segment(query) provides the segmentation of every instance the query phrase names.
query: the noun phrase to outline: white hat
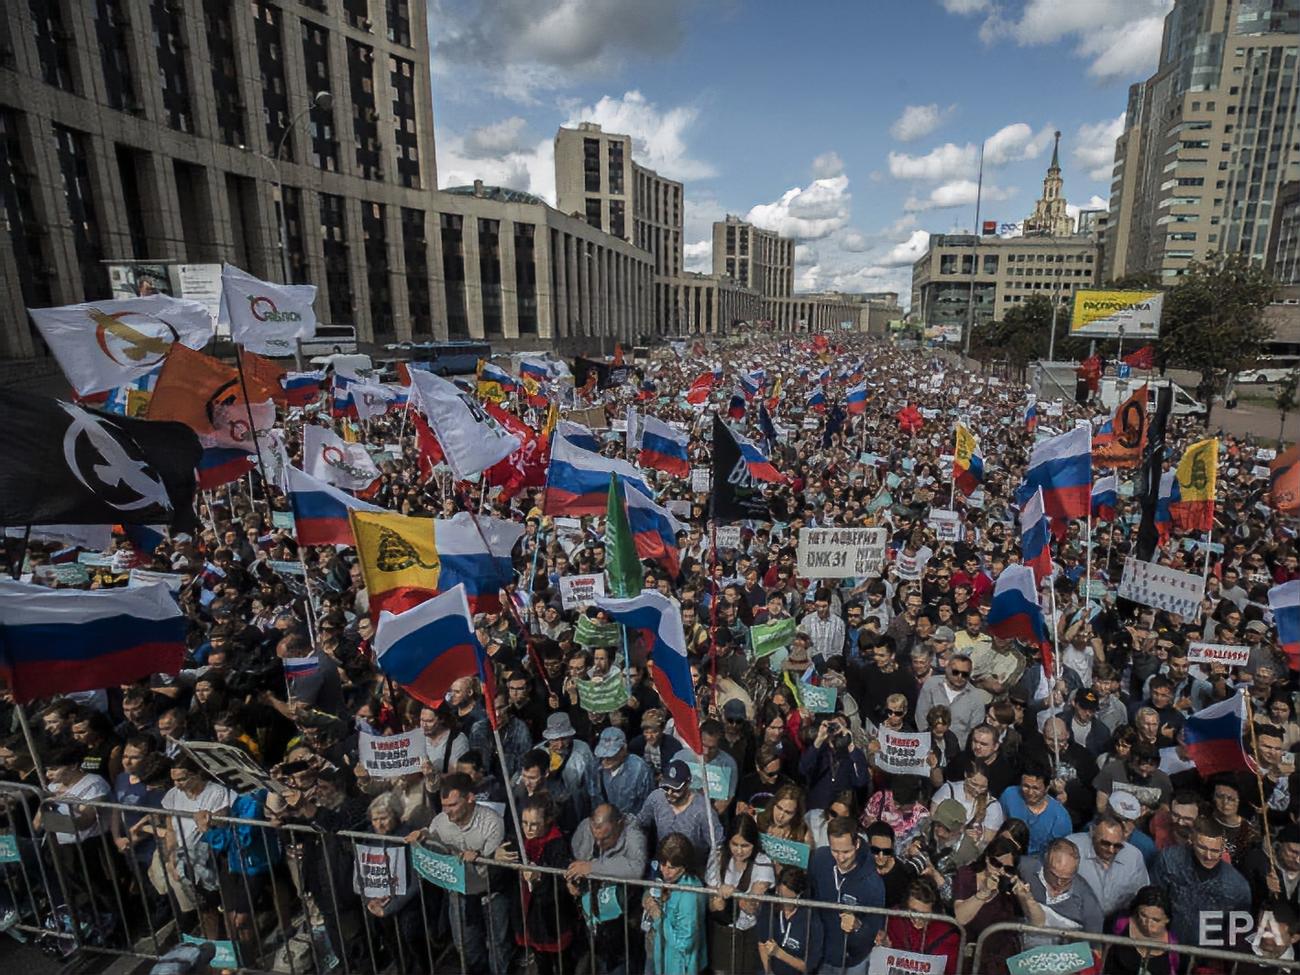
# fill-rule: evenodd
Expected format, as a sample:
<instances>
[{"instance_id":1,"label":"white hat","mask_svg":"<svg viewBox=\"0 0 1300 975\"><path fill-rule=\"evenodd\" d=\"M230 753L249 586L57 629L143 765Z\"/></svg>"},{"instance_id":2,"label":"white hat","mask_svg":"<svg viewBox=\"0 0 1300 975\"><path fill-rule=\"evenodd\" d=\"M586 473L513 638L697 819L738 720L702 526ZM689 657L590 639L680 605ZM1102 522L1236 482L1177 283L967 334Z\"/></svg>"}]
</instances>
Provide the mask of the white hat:
<instances>
[{"instance_id":1,"label":"white hat","mask_svg":"<svg viewBox=\"0 0 1300 975\"><path fill-rule=\"evenodd\" d=\"M1110 794L1108 804L1112 812L1122 819L1132 821L1136 821L1142 814L1142 804L1134 794L1127 792L1115 791Z\"/></svg>"}]
</instances>

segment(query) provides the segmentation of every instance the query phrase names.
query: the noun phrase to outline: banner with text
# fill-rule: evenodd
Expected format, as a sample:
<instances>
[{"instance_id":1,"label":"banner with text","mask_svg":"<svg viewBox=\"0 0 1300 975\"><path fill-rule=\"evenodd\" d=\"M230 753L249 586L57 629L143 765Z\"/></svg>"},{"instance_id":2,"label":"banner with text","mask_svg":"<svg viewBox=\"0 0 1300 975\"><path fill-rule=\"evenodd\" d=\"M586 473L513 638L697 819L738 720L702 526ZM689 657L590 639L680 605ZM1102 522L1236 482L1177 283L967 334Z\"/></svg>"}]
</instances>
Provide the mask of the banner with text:
<instances>
[{"instance_id":1,"label":"banner with text","mask_svg":"<svg viewBox=\"0 0 1300 975\"><path fill-rule=\"evenodd\" d=\"M801 577L811 579L843 579L879 575L885 562L888 533L884 528L801 528L798 533L796 571Z\"/></svg>"},{"instance_id":2,"label":"banner with text","mask_svg":"<svg viewBox=\"0 0 1300 975\"><path fill-rule=\"evenodd\" d=\"M369 774L376 778L394 778L421 771L425 755L425 735L418 729L411 732L388 736L380 736L361 732L358 739L359 761Z\"/></svg>"},{"instance_id":3,"label":"banner with text","mask_svg":"<svg viewBox=\"0 0 1300 975\"><path fill-rule=\"evenodd\" d=\"M1126 559L1117 595L1145 606L1179 614L1186 622L1199 619L1201 599L1204 589L1201 574L1183 572L1151 562L1142 561L1130 556Z\"/></svg>"}]
</instances>

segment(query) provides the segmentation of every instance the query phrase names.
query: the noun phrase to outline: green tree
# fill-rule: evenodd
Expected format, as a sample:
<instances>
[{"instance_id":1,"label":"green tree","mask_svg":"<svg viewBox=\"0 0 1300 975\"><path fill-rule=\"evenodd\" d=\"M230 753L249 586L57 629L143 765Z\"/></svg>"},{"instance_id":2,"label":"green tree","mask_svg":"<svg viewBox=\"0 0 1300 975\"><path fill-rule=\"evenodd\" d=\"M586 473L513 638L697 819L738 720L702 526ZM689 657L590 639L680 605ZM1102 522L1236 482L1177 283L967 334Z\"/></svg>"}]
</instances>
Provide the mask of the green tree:
<instances>
[{"instance_id":1,"label":"green tree","mask_svg":"<svg viewBox=\"0 0 1300 975\"><path fill-rule=\"evenodd\" d=\"M1275 402L1280 414L1280 421L1278 443L1279 453L1285 446L1285 423L1287 416L1297 407L1297 390L1300 385L1300 368L1293 368L1283 380L1278 384L1275 396Z\"/></svg>"},{"instance_id":2,"label":"green tree","mask_svg":"<svg viewBox=\"0 0 1300 975\"><path fill-rule=\"evenodd\" d=\"M1052 303L1047 296L1033 295L1024 302L1013 306L1002 319L977 326L972 336L971 355L983 362L1006 361L1021 374L1030 362L1046 358L1051 347L1050 336L1052 317ZM1063 301L1057 311L1055 354L1058 359L1077 357L1088 347L1086 341L1069 338L1070 305Z\"/></svg>"},{"instance_id":3,"label":"green tree","mask_svg":"<svg viewBox=\"0 0 1300 975\"><path fill-rule=\"evenodd\" d=\"M1250 365L1258 357L1273 332L1261 314L1276 294L1276 284L1264 269L1244 255L1210 255L1203 261L1193 262L1164 299L1162 329L1157 351L1162 369L1170 366L1188 369L1199 373L1198 396L1206 405L1205 423L1208 427L1215 391L1222 388L1227 377Z\"/></svg>"}]
</instances>

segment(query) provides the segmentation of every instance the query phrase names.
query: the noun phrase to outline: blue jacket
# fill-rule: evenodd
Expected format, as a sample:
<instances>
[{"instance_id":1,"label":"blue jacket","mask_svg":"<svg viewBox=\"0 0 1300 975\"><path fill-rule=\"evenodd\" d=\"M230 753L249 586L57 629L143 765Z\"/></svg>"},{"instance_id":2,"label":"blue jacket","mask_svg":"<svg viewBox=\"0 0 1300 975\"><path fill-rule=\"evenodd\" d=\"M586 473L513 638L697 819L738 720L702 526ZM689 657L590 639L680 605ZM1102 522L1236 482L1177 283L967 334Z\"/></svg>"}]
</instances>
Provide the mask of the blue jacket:
<instances>
[{"instance_id":1,"label":"blue jacket","mask_svg":"<svg viewBox=\"0 0 1300 975\"><path fill-rule=\"evenodd\" d=\"M654 975L696 975L707 963L705 920L706 896L674 890L668 891L659 920L649 920L651 935L651 954L649 970ZM701 886L700 880L687 874L678 882L684 886Z\"/></svg>"},{"instance_id":2,"label":"blue jacket","mask_svg":"<svg viewBox=\"0 0 1300 975\"><path fill-rule=\"evenodd\" d=\"M765 902L761 907L756 927L757 939L760 943L772 940L787 953L804 962L804 971L810 973L817 970L823 955L822 945L823 939L822 923L817 911L805 906L797 907L793 916L786 922L780 906ZM797 975L798 970L783 961L774 954L771 960L772 975Z\"/></svg>"},{"instance_id":3,"label":"blue jacket","mask_svg":"<svg viewBox=\"0 0 1300 975\"><path fill-rule=\"evenodd\" d=\"M268 872L280 860L281 852L278 836L273 829L243 825L224 824L211 827L204 836L215 854L226 853L228 867L232 873L252 876ZM228 813L232 818L251 819L265 819L264 811L267 789L259 789L253 792L237 796Z\"/></svg>"},{"instance_id":4,"label":"blue jacket","mask_svg":"<svg viewBox=\"0 0 1300 975\"><path fill-rule=\"evenodd\" d=\"M845 897L852 897L857 906L883 908L886 904L884 883L876 871L866 845L860 841L856 866L846 875L841 875L838 889L836 884L837 874L834 860L829 847L821 847L813 851L809 865L812 900L836 903L846 903ZM822 928L822 959L827 965L837 966L851 967L865 961L883 924L883 915L859 915L863 923L855 930L847 935L841 930L840 913L823 908L819 912Z\"/></svg>"},{"instance_id":5,"label":"blue jacket","mask_svg":"<svg viewBox=\"0 0 1300 975\"><path fill-rule=\"evenodd\" d=\"M861 748L853 747L851 751L837 752L828 741L816 748L809 747L804 750L799 763L799 770L805 781L809 783L806 805L809 810L825 809L830 803L835 793L842 790L850 789L857 791L864 789L870 782L870 771L865 754Z\"/></svg>"}]
</instances>

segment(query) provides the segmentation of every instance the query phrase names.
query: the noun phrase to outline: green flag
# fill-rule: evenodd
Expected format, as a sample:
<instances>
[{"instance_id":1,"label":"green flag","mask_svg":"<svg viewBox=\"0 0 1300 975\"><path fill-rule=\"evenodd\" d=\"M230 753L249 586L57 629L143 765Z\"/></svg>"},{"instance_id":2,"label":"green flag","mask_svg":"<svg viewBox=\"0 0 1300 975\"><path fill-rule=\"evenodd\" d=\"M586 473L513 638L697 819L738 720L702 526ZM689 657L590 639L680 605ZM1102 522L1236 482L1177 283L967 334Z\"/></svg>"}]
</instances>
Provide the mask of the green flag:
<instances>
[{"instance_id":1,"label":"green flag","mask_svg":"<svg viewBox=\"0 0 1300 975\"><path fill-rule=\"evenodd\" d=\"M580 706L591 713L609 713L617 710L626 704L631 694L621 675L619 677L598 682L579 679L577 685Z\"/></svg>"},{"instance_id":2,"label":"green flag","mask_svg":"<svg viewBox=\"0 0 1300 975\"><path fill-rule=\"evenodd\" d=\"M579 616L575 634L575 642L584 647L612 647L618 645L620 638L620 629L618 624L612 623L600 623L588 616L584 614Z\"/></svg>"},{"instance_id":3,"label":"green flag","mask_svg":"<svg viewBox=\"0 0 1300 975\"><path fill-rule=\"evenodd\" d=\"M769 655L782 648L787 647L792 643L796 628L796 621L791 617L752 627L750 631L754 658L758 659Z\"/></svg>"},{"instance_id":4,"label":"green flag","mask_svg":"<svg viewBox=\"0 0 1300 975\"><path fill-rule=\"evenodd\" d=\"M616 475L611 475L608 495L605 534L607 587L610 595L616 597L632 597L640 594L644 585L644 577L641 564L638 559L626 510L621 486Z\"/></svg>"}]
</instances>

